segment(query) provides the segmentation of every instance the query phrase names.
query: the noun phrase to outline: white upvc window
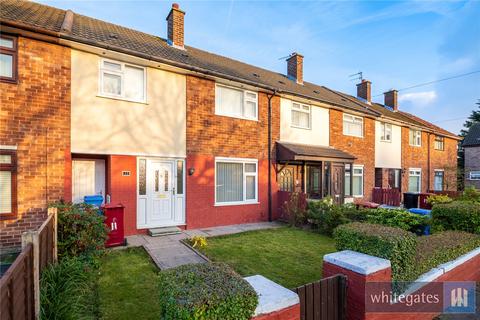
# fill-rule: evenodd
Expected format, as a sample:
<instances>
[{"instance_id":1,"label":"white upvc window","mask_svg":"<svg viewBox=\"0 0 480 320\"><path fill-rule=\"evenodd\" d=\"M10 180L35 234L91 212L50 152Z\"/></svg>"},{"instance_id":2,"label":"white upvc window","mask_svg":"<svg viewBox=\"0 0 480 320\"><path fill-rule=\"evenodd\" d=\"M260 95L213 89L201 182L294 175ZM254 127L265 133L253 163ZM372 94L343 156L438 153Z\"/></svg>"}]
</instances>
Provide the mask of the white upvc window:
<instances>
[{"instance_id":1,"label":"white upvc window","mask_svg":"<svg viewBox=\"0 0 480 320\"><path fill-rule=\"evenodd\" d=\"M384 142L391 142L392 140L392 124L382 122L381 124L380 122L381 135L380 140Z\"/></svg>"},{"instance_id":2,"label":"white upvc window","mask_svg":"<svg viewBox=\"0 0 480 320\"><path fill-rule=\"evenodd\" d=\"M305 129L311 129L311 106L309 105L292 102L291 113L291 126L293 127Z\"/></svg>"},{"instance_id":3,"label":"white upvc window","mask_svg":"<svg viewBox=\"0 0 480 320\"><path fill-rule=\"evenodd\" d=\"M434 145L434 149L437 150L443 151L445 146L445 141L444 137L440 136L435 136Z\"/></svg>"},{"instance_id":4,"label":"white upvc window","mask_svg":"<svg viewBox=\"0 0 480 320\"><path fill-rule=\"evenodd\" d=\"M421 132L420 130L410 129L409 132L409 144L412 146L420 147L421 145Z\"/></svg>"},{"instance_id":5,"label":"white upvc window","mask_svg":"<svg viewBox=\"0 0 480 320\"><path fill-rule=\"evenodd\" d=\"M110 60L103 59L100 61L99 92L100 96L144 103L146 102L146 68L126 63Z\"/></svg>"},{"instance_id":6,"label":"white upvc window","mask_svg":"<svg viewBox=\"0 0 480 320\"><path fill-rule=\"evenodd\" d=\"M442 169L435 169L434 172L434 191L443 191L444 187L444 170Z\"/></svg>"},{"instance_id":7,"label":"white upvc window","mask_svg":"<svg viewBox=\"0 0 480 320\"><path fill-rule=\"evenodd\" d=\"M255 92L232 87L217 84L215 92L215 113L218 115L228 116L233 117L251 120L258 120L258 94Z\"/></svg>"},{"instance_id":8,"label":"white upvc window","mask_svg":"<svg viewBox=\"0 0 480 320\"><path fill-rule=\"evenodd\" d=\"M409 172L408 191L411 192L421 192L421 169L419 168L411 168L410 167Z\"/></svg>"},{"instance_id":9,"label":"white upvc window","mask_svg":"<svg viewBox=\"0 0 480 320\"><path fill-rule=\"evenodd\" d=\"M224 205L236 205L254 203L258 203L258 161L254 159L222 158L217 157L215 160L215 205L219 206Z\"/></svg>"},{"instance_id":10,"label":"white upvc window","mask_svg":"<svg viewBox=\"0 0 480 320\"><path fill-rule=\"evenodd\" d=\"M348 114L343 114L343 134L346 135L359 137L363 137L363 119L364 118L355 116Z\"/></svg>"},{"instance_id":11,"label":"white upvc window","mask_svg":"<svg viewBox=\"0 0 480 320\"><path fill-rule=\"evenodd\" d=\"M469 176L469 180L480 180L480 170L478 171L470 171Z\"/></svg>"},{"instance_id":12,"label":"white upvc window","mask_svg":"<svg viewBox=\"0 0 480 320\"><path fill-rule=\"evenodd\" d=\"M363 197L364 193L364 165L353 165L353 176L351 181L350 178L352 170L351 169L351 164L347 164L345 170L345 195L350 195L354 197ZM352 185L350 182L352 181Z\"/></svg>"}]
</instances>

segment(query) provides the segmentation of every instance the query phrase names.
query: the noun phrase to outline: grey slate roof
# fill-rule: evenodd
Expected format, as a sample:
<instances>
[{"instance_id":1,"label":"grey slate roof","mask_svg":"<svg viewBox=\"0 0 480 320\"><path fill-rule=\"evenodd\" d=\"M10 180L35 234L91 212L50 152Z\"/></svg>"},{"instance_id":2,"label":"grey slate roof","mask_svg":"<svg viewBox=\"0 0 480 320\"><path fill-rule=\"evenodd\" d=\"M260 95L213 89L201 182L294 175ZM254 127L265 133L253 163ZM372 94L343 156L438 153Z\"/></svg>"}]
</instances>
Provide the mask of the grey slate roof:
<instances>
[{"instance_id":1,"label":"grey slate roof","mask_svg":"<svg viewBox=\"0 0 480 320\"><path fill-rule=\"evenodd\" d=\"M478 123L473 124L469 130L468 134L467 134L462 143L462 146L465 147L480 146L480 122L476 122Z\"/></svg>"}]
</instances>

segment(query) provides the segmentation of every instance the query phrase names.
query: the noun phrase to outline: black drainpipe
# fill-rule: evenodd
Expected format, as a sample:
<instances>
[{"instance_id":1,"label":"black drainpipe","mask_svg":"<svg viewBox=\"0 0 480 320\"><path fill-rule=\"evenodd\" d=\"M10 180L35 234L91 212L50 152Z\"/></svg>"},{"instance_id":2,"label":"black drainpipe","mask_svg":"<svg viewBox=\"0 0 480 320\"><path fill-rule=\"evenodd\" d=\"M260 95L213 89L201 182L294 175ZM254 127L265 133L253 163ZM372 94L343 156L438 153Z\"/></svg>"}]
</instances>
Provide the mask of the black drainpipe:
<instances>
[{"instance_id":1,"label":"black drainpipe","mask_svg":"<svg viewBox=\"0 0 480 320\"><path fill-rule=\"evenodd\" d=\"M427 157L427 176L428 174L427 183L427 188L426 192L429 192L431 188L430 184L431 168L431 156L430 145L430 141L431 133L428 133L428 137L427 146L428 150Z\"/></svg>"},{"instance_id":2,"label":"black drainpipe","mask_svg":"<svg viewBox=\"0 0 480 320\"><path fill-rule=\"evenodd\" d=\"M271 95L267 95L268 99L268 221L271 222L272 220L272 183L271 179L272 153L272 143L271 139L272 133L271 134L272 122L272 112L271 99L275 96L276 92L276 90L275 89Z\"/></svg>"}]
</instances>

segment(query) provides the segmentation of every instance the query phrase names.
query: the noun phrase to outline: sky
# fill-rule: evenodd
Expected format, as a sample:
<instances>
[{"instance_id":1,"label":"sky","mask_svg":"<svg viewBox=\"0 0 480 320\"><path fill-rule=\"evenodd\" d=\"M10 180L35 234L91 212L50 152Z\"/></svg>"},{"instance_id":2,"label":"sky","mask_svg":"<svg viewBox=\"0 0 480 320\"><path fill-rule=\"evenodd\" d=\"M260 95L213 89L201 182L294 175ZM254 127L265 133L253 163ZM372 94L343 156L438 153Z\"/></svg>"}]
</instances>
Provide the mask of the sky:
<instances>
[{"instance_id":1,"label":"sky","mask_svg":"<svg viewBox=\"0 0 480 320\"><path fill-rule=\"evenodd\" d=\"M399 108L417 115L455 133L459 133L466 119L473 109L477 109L475 104L480 98L480 1L334 1L178 1L185 13L185 44L278 72L286 73L285 57L294 51L304 55L304 80L355 95L357 79L348 76L361 71L364 79L371 80L373 101L383 103L382 93L393 88L399 90ZM166 17L173 1L60 1L42 0L40 2L125 26L166 38ZM477 72L467 76L406 90L400 90L419 84L473 72Z\"/></svg>"}]
</instances>

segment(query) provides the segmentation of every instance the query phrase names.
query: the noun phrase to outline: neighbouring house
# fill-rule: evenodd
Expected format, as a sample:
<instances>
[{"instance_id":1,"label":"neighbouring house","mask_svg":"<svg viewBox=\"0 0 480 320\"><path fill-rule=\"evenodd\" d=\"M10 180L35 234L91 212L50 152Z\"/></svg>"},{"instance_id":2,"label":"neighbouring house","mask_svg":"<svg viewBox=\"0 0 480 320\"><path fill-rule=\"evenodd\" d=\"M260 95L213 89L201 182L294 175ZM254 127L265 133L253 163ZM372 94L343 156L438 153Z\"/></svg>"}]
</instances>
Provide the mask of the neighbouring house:
<instances>
[{"instance_id":1,"label":"neighbouring house","mask_svg":"<svg viewBox=\"0 0 480 320\"><path fill-rule=\"evenodd\" d=\"M59 200L82 202L85 196L101 194L107 202L125 205L125 234L130 235L161 227L194 228L272 220L279 217L284 194L297 190L313 200L330 196L338 203L352 202L356 199L371 200L374 187L420 192L455 188L454 175L447 174L449 167L456 166L456 136L421 119L399 110L396 90L385 93L385 104L372 102L371 83L365 80L358 84L356 97L305 81L303 77L304 57L298 53L291 54L286 61L286 73L274 72L188 46L185 42L184 13L175 3L166 17L167 35L166 39L64 10L28 1L0 0L2 74L0 78L1 100L0 125L1 178L0 246L19 245L20 233L41 223L48 202Z\"/></svg>"},{"instance_id":2,"label":"neighbouring house","mask_svg":"<svg viewBox=\"0 0 480 320\"><path fill-rule=\"evenodd\" d=\"M468 134L465 137L461 145L464 150L464 157L465 161L464 166L465 178L464 176L465 187L469 187L472 186L480 190L480 123L474 123L469 130Z\"/></svg>"}]
</instances>

